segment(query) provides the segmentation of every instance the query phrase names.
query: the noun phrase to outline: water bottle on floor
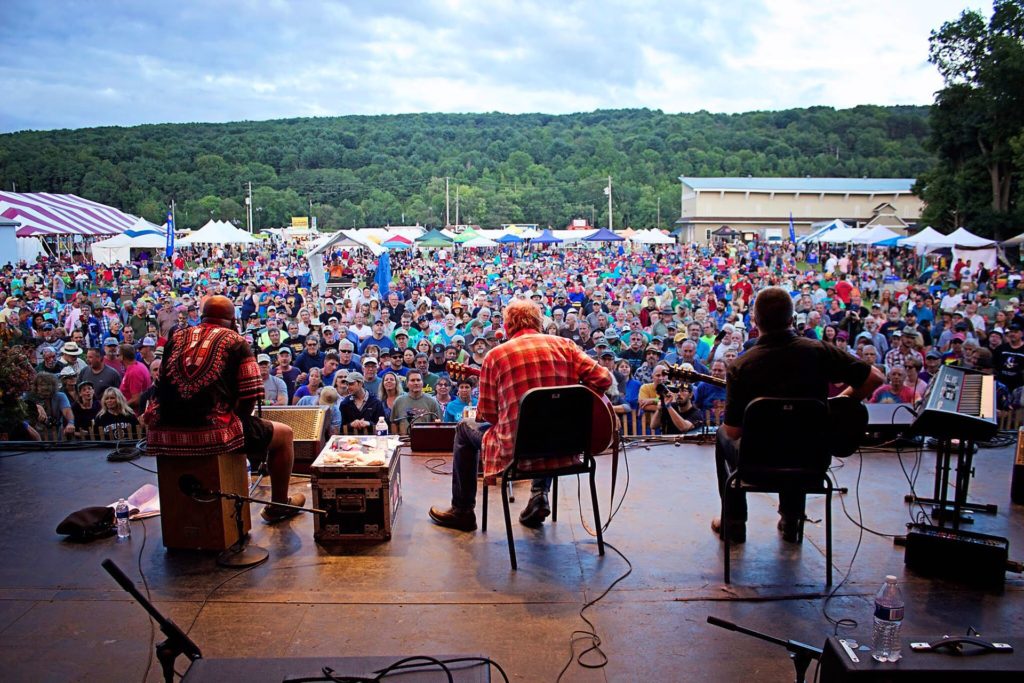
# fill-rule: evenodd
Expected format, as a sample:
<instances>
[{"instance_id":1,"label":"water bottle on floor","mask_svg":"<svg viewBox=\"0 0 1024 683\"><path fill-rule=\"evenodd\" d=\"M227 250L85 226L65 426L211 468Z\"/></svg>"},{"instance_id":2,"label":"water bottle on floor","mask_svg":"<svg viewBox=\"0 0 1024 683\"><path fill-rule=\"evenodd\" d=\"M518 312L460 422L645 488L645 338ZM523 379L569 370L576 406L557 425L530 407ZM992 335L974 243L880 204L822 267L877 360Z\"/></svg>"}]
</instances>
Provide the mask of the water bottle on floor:
<instances>
[{"instance_id":1,"label":"water bottle on floor","mask_svg":"<svg viewBox=\"0 0 1024 683\"><path fill-rule=\"evenodd\" d=\"M118 540L130 538L131 532L129 518L130 509L124 498L120 498L115 507L115 514Z\"/></svg>"},{"instance_id":2,"label":"water bottle on floor","mask_svg":"<svg viewBox=\"0 0 1024 683\"><path fill-rule=\"evenodd\" d=\"M872 657L876 660L882 662L897 662L901 657L901 648L900 637L901 625L904 615L904 601L895 576L887 575L885 582L876 595L875 602L872 651Z\"/></svg>"}]
</instances>

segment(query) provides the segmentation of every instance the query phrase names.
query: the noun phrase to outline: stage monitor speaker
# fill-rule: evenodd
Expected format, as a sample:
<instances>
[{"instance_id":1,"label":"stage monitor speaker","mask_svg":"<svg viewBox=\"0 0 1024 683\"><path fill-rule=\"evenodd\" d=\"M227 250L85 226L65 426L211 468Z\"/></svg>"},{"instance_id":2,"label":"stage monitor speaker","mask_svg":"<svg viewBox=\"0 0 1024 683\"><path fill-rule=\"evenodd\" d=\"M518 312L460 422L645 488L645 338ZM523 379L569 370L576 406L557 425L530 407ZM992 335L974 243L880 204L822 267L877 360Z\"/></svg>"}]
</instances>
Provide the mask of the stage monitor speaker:
<instances>
[{"instance_id":1,"label":"stage monitor speaker","mask_svg":"<svg viewBox=\"0 0 1024 683\"><path fill-rule=\"evenodd\" d=\"M202 489L249 495L244 455L241 451L214 456L157 456L157 465L163 541L166 548L197 550L224 550L238 540L232 500L215 499L210 502L200 502L182 492L180 484L183 477L193 477ZM246 532L252 527L249 504L243 507L243 528Z\"/></svg>"},{"instance_id":2,"label":"stage monitor speaker","mask_svg":"<svg viewBox=\"0 0 1024 683\"><path fill-rule=\"evenodd\" d=\"M294 438L295 459L293 469L296 473L309 474L311 465L323 448L329 436L330 425L327 416L327 406L288 406L286 407L263 407L262 414L264 419L285 424L292 427Z\"/></svg>"}]
</instances>

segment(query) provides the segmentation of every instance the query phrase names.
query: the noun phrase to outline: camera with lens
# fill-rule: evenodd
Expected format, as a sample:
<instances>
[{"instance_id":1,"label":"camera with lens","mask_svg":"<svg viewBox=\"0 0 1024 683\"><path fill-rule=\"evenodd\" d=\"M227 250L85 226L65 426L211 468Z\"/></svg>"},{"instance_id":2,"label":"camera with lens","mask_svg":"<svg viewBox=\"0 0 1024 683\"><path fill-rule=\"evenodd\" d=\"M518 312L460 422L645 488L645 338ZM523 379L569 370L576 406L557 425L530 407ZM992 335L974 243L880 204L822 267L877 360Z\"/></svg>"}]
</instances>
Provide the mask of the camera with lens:
<instances>
[{"instance_id":1,"label":"camera with lens","mask_svg":"<svg viewBox=\"0 0 1024 683\"><path fill-rule=\"evenodd\" d=\"M674 394L678 394L681 388L677 385L656 384L655 388L656 392L660 398L664 399L670 393Z\"/></svg>"}]
</instances>

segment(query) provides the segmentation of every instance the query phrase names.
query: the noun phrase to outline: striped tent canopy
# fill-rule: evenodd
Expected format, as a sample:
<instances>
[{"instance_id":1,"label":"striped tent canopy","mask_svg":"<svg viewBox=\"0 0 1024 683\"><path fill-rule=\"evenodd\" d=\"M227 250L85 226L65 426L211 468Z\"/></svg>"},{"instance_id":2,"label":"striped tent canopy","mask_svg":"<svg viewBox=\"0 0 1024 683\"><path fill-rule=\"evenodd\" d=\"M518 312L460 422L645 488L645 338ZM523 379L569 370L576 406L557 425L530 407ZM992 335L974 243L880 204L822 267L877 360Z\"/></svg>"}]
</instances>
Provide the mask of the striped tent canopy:
<instances>
[{"instance_id":1,"label":"striped tent canopy","mask_svg":"<svg viewBox=\"0 0 1024 683\"><path fill-rule=\"evenodd\" d=\"M16 233L18 237L69 235L91 236L119 234L136 224L136 217L122 212L115 208L69 194L0 192L0 216L17 221L21 224Z\"/></svg>"}]
</instances>

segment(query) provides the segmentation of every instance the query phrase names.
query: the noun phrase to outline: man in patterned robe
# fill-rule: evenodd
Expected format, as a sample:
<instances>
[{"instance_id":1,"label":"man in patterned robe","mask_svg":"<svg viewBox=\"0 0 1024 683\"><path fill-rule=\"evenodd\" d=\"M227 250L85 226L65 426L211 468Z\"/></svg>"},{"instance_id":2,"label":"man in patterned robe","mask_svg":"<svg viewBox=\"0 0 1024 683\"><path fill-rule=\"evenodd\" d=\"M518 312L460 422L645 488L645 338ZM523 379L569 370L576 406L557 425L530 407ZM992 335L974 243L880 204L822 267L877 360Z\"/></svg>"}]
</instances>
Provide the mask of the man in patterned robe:
<instances>
[{"instance_id":1,"label":"man in patterned robe","mask_svg":"<svg viewBox=\"0 0 1024 683\"><path fill-rule=\"evenodd\" d=\"M150 427L147 440L148 451L156 455L213 456L242 449L251 460L260 460L267 449L273 501L302 507L305 501L303 494L287 495L294 458L293 433L289 425L261 419L251 415L255 406L263 397L263 382L251 348L235 328L233 303L224 296L212 296L204 302L200 325L178 329L166 343L157 387L156 404L146 420ZM295 515L296 511L269 505L261 513L265 521L273 523Z\"/></svg>"}]
</instances>

